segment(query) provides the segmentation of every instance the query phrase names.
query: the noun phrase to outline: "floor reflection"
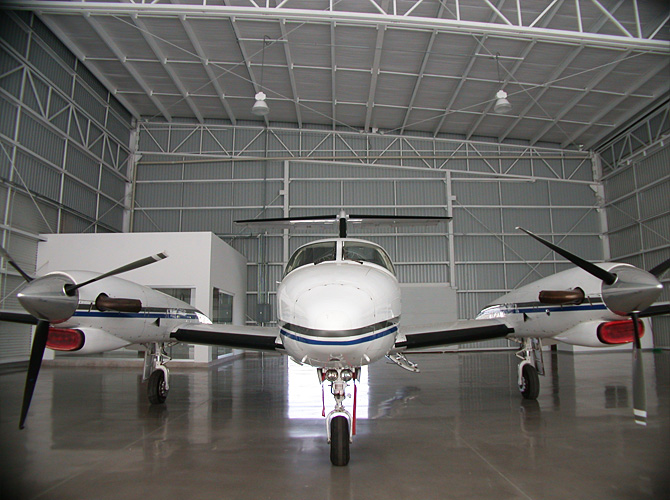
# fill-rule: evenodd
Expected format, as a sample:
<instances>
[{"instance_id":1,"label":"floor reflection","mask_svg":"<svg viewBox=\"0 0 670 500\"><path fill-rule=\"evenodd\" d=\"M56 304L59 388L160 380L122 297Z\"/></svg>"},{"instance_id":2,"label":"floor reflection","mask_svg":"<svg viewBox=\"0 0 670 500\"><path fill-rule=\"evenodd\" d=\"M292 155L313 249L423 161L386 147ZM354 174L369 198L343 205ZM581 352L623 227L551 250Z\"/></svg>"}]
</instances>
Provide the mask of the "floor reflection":
<instances>
[{"instance_id":1,"label":"floor reflection","mask_svg":"<svg viewBox=\"0 0 670 500\"><path fill-rule=\"evenodd\" d=\"M170 392L166 405L157 407L149 405L139 369L43 368L25 430L17 431L25 373L0 374L0 472L1 498L106 498L133 497L144 491L162 499L183 498L196 490L204 498L218 498L223 490L232 498L371 498L418 498L445 498L444 491L465 498L572 498L577 490L581 498L660 498L667 474L670 410L670 352L643 353L649 415L647 428L635 425L632 414L631 353L587 354L545 353L546 371L538 401L523 401L516 386L517 360L511 352L414 355L422 373L415 374L382 362L364 370L358 391L358 433L351 447L352 459L349 468L333 468L329 462L319 380L313 368L299 366L282 356L253 356L204 370L173 367ZM333 399L325 385L326 412L333 408ZM354 399L348 398L345 405L351 411Z\"/></svg>"}]
</instances>

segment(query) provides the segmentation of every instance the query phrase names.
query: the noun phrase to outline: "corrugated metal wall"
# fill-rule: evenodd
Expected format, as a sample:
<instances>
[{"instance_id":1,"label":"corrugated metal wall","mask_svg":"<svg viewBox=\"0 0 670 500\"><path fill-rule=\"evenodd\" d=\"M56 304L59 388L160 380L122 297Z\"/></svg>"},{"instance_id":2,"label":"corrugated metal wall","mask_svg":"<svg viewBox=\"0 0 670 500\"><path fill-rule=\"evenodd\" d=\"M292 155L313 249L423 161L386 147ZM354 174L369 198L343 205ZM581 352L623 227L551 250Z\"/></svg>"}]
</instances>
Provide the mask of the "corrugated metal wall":
<instances>
[{"instance_id":1,"label":"corrugated metal wall","mask_svg":"<svg viewBox=\"0 0 670 500\"><path fill-rule=\"evenodd\" d=\"M613 168L609 168L604 184L607 197L606 209L607 213L608 231L612 260L627 262L645 269L650 269L670 257L670 146L666 145L654 153L638 157L629 163L627 159L615 162ZM656 347L670 348L670 318L666 316L653 317L654 343ZM662 281L664 285L664 291L659 301L670 302L670 277L667 272Z\"/></svg>"},{"instance_id":2,"label":"corrugated metal wall","mask_svg":"<svg viewBox=\"0 0 670 500\"><path fill-rule=\"evenodd\" d=\"M0 200L3 210L1 232L2 244L28 273L34 273L39 233L121 231L123 227L131 122L131 116L39 20L30 13L12 13L3 11L0 17ZM27 359L30 345L29 327L2 323L0 327L0 363ZM6 265L0 272L1 309L20 309L14 294L22 282L17 273Z\"/></svg>"},{"instance_id":3,"label":"corrugated metal wall","mask_svg":"<svg viewBox=\"0 0 670 500\"><path fill-rule=\"evenodd\" d=\"M266 129L246 123L237 126L151 123L140 124L137 172L133 231L213 231L249 258L249 322L257 320L257 304L269 302L275 311L275 290L288 254L301 245L330 233L319 231L290 233L286 242L281 232L258 236L232 224L235 219L336 213L343 208L350 213L444 215L453 213L453 225L424 228L354 230L351 235L370 239L386 247L396 264L401 283L449 282L458 287L460 317L473 317L487 302L511 289L567 267L537 243L514 228L521 224L590 259L602 259L601 225L590 157L580 152L440 139L357 134L326 130ZM486 346L508 345L498 341Z\"/></svg>"}]
</instances>

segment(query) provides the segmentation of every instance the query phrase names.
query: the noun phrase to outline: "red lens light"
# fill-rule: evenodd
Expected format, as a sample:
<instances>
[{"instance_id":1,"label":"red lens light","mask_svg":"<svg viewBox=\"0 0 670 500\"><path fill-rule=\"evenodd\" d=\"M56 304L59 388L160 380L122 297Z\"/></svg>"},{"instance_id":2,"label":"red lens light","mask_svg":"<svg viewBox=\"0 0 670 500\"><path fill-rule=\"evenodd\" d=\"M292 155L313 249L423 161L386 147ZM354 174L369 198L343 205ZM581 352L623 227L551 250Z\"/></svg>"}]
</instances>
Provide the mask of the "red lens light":
<instances>
[{"instance_id":1,"label":"red lens light","mask_svg":"<svg viewBox=\"0 0 670 500\"><path fill-rule=\"evenodd\" d=\"M79 350L84 346L85 338L83 332L73 329L64 329L49 327L47 342L46 346L52 350L61 351L75 351Z\"/></svg>"},{"instance_id":2,"label":"red lens light","mask_svg":"<svg viewBox=\"0 0 670 500\"><path fill-rule=\"evenodd\" d=\"M634 339L634 330L632 320L625 320L621 321L614 321L600 324L598 327L597 332L598 339L605 344L622 344L632 342ZM640 338L642 338L644 334L644 325L642 321L638 320Z\"/></svg>"}]
</instances>

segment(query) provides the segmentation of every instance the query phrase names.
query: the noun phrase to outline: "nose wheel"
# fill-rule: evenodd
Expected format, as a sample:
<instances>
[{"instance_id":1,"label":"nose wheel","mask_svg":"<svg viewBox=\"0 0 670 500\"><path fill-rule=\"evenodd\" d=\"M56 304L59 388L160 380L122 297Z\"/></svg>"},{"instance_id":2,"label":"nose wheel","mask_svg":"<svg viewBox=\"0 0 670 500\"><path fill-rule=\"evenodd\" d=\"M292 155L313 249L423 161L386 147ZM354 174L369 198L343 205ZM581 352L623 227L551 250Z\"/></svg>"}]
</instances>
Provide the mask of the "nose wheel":
<instances>
[{"instance_id":1,"label":"nose wheel","mask_svg":"<svg viewBox=\"0 0 670 500\"><path fill-rule=\"evenodd\" d=\"M349 462L350 456L350 452L349 448L350 440L349 421L345 416L339 415L332 418L330 422L330 455L331 463L336 466L346 466Z\"/></svg>"},{"instance_id":2,"label":"nose wheel","mask_svg":"<svg viewBox=\"0 0 670 500\"><path fill-rule=\"evenodd\" d=\"M166 400L169 392L169 371L164 364L171 359L165 351L165 345L161 343L152 343L147 345L147 349L145 352L143 376L143 380L148 380L147 391L149 402L153 405L163 404Z\"/></svg>"},{"instance_id":3,"label":"nose wheel","mask_svg":"<svg viewBox=\"0 0 670 500\"><path fill-rule=\"evenodd\" d=\"M527 400L536 400L539 395L540 387L539 374L544 375L544 366L542 357L541 344L539 339L529 338L525 338L520 341L522 345L521 349L516 354L521 361L518 366L518 387L523 398Z\"/></svg>"},{"instance_id":4,"label":"nose wheel","mask_svg":"<svg viewBox=\"0 0 670 500\"><path fill-rule=\"evenodd\" d=\"M356 389L355 382L360 376L360 369L318 369L321 382L331 381L331 392L335 400L335 407L327 416L326 421L328 441L330 445L330 455L331 463L335 466L346 466L350 459L350 444L353 440L353 436L355 432L356 404ZM343 407L343 402L346 397L347 382L354 380L354 401L353 416Z\"/></svg>"}]
</instances>

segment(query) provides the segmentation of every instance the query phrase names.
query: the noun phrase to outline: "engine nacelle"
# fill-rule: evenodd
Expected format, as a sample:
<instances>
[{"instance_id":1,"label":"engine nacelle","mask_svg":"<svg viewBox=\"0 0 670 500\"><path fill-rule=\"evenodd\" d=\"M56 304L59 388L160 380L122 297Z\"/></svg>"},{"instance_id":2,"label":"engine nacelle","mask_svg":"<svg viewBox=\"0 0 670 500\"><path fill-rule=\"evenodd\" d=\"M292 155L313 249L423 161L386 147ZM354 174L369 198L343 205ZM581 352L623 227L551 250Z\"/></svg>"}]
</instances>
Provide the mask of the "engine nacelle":
<instances>
[{"instance_id":1,"label":"engine nacelle","mask_svg":"<svg viewBox=\"0 0 670 500\"><path fill-rule=\"evenodd\" d=\"M555 339L567 344L588 347L609 347L613 345L631 343L634 339L634 332L632 320L620 320L607 322L599 321L592 321L581 323L555 336ZM640 338L644 335L647 324L647 322L638 320Z\"/></svg>"},{"instance_id":2,"label":"engine nacelle","mask_svg":"<svg viewBox=\"0 0 670 500\"><path fill-rule=\"evenodd\" d=\"M47 347L53 350L64 352L75 352L78 354L94 354L118 349L131 343L99 329L87 328L67 329L50 327L47 342Z\"/></svg>"}]
</instances>

